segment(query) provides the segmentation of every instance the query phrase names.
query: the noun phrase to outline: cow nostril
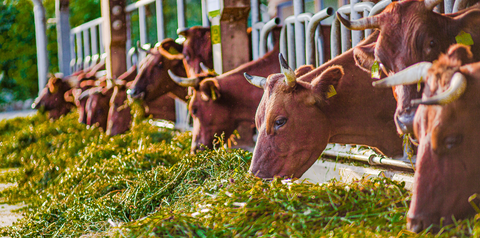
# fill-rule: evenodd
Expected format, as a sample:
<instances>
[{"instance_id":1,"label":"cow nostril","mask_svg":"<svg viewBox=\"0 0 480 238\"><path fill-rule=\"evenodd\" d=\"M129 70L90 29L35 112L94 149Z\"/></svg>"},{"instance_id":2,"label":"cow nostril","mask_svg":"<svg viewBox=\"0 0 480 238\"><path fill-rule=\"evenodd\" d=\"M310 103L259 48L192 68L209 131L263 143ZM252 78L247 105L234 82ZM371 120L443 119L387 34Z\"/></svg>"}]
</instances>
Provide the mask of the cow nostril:
<instances>
[{"instance_id":1,"label":"cow nostril","mask_svg":"<svg viewBox=\"0 0 480 238\"><path fill-rule=\"evenodd\" d=\"M424 230L423 223L424 222L420 219L416 218L409 218L407 222L407 229L412 232L418 233Z\"/></svg>"}]
</instances>

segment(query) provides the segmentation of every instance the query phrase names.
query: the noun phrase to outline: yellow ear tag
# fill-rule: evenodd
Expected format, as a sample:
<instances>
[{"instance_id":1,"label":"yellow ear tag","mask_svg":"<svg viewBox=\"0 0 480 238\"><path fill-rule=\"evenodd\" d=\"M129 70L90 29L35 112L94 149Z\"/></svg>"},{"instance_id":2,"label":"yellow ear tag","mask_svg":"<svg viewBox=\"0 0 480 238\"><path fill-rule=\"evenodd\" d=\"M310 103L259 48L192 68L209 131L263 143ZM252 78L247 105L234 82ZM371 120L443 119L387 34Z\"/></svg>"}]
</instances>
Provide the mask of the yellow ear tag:
<instances>
[{"instance_id":1,"label":"yellow ear tag","mask_svg":"<svg viewBox=\"0 0 480 238\"><path fill-rule=\"evenodd\" d=\"M170 47L168 51L170 54L179 54L179 53L174 47Z\"/></svg>"},{"instance_id":2,"label":"yellow ear tag","mask_svg":"<svg viewBox=\"0 0 480 238\"><path fill-rule=\"evenodd\" d=\"M418 81L417 86L417 92L420 92L421 88L421 82L423 81L423 77Z\"/></svg>"},{"instance_id":3,"label":"yellow ear tag","mask_svg":"<svg viewBox=\"0 0 480 238\"><path fill-rule=\"evenodd\" d=\"M457 43L460 44L469 45L473 45L474 43L472 38L470 34L465 32L462 30L455 38Z\"/></svg>"},{"instance_id":4,"label":"yellow ear tag","mask_svg":"<svg viewBox=\"0 0 480 238\"><path fill-rule=\"evenodd\" d=\"M213 87L210 87L211 91L211 94L212 100L216 101L215 100L217 99L215 91Z\"/></svg>"},{"instance_id":5,"label":"yellow ear tag","mask_svg":"<svg viewBox=\"0 0 480 238\"><path fill-rule=\"evenodd\" d=\"M329 85L329 91L327 93L326 97L329 98L335 96L337 93L333 85Z\"/></svg>"},{"instance_id":6,"label":"yellow ear tag","mask_svg":"<svg viewBox=\"0 0 480 238\"><path fill-rule=\"evenodd\" d=\"M374 79L380 79L380 73L379 69L380 71L379 63L376 61L375 60L371 68L371 77Z\"/></svg>"}]
</instances>

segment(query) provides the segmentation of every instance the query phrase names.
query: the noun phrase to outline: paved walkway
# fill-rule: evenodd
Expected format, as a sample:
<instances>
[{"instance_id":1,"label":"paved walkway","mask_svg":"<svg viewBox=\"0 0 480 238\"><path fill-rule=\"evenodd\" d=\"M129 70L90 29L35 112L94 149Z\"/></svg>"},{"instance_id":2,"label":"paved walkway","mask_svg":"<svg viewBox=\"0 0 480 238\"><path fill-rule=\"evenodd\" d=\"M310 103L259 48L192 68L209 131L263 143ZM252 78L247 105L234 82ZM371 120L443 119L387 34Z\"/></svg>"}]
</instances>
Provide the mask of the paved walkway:
<instances>
[{"instance_id":1,"label":"paved walkway","mask_svg":"<svg viewBox=\"0 0 480 238\"><path fill-rule=\"evenodd\" d=\"M16 111L4 112L0 112L0 121L4 119L11 119L17 117L23 117L35 114L36 112L36 110L25 110L21 111Z\"/></svg>"}]
</instances>

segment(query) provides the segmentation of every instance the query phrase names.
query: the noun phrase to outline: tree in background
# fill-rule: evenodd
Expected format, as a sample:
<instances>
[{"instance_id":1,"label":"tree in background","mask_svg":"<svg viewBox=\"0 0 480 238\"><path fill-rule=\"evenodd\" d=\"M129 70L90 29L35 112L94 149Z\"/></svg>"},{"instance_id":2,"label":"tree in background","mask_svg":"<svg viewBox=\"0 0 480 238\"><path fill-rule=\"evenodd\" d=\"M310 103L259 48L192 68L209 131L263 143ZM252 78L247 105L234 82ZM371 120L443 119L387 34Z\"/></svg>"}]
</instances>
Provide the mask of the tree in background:
<instances>
[{"instance_id":1,"label":"tree in background","mask_svg":"<svg viewBox=\"0 0 480 238\"><path fill-rule=\"evenodd\" d=\"M23 100L36 97L38 90L38 77L36 64L37 60L36 54L35 35L35 29L33 7L31 0L4 0L0 7L0 104L18 100ZM97 18L101 17L100 0L77 0L75 1L70 1L70 24L72 28ZM177 20L176 0L164 0L165 32L167 37L176 38ZM56 24L47 24L47 33L48 43L47 47L50 64L49 69L50 72L57 72L58 68ZM186 14L188 26L201 25L201 7L200 0L186 0ZM147 21L149 32L149 42L156 42L156 33L154 7L149 7L150 11ZM46 10L46 19L55 18L55 0L42 0ZM134 19L135 13L132 17L132 39L134 43L139 39L138 32L138 16ZM137 2L134 0L127 0L127 3Z\"/></svg>"}]
</instances>

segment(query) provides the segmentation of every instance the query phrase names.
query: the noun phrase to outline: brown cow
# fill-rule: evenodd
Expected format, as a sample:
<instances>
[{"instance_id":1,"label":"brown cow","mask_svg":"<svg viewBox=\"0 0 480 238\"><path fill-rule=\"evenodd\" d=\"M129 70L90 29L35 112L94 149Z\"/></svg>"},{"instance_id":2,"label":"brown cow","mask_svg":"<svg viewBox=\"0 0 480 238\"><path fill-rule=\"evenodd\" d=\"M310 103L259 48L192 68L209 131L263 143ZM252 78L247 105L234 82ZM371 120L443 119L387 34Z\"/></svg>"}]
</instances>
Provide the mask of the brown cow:
<instances>
[{"instance_id":1,"label":"brown cow","mask_svg":"<svg viewBox=\"0 0 480 238\"><path fill-rule=\"evenodd\" d=\"M423 230L434 224L436 231L439 224L447 225L453 223L452 216L456 219L463 219L476 213L469 201L469 197L476 193L480 193L480 180L479 148L480 129L478 123L480 116L478 91L480 91L480 63L471 63L474 57L468 46L461 45L453 45L446 54L442 54L438 60L427 70L420 72L413 67L409 68L394 75L393 77L411 77L415 80L426 81L422 99L411 101L415 105L420 104L415 115L414 126L414 131L419 141L412 199L407 219L407 226L409 230L416 232ZM478 198L474 201L478 204Z\"/></svg>"},{"instance_id":2,"label":"brown cow","mask_svg":"<svg viewBox=\"0 0 480 238\"><path fill-rule=\"evenodd\" d=\"M202 63L210 69L213 69L213 59L211 39L210 31L210 27L205 27L195 26L190 28L179 30L177 34L184 36L185 40L183 43L183 55L185 56L184 63L186 71L187 77L192 78L203 71L199 64Z\"/></svg>"},{"instance_id":3,"label":"brown cow","mask_svg":"<svg viewBox=\"0 0 480 238\"><path fill-rule=\"evenodd\" d=\"M338 12L337 16L348 29L360 30L371 28L379 28L381 32L376 44L366 45L362 47L356 47L355 58L358 64L369 72L375 61L379 62L382 69L386 74L390 75L420 61L432 61L438 58L439 54L446 51L450 45L456 43L456 37L465 33L469 33L474 43L472 47L476 60L480 60L480 31L478 27L480 23L480 8L472 8L453 14L441 15L432 10L438 4L443 0L407 0L393 2L380 14L370 17L354 21L345 20ZM395 121L397 125L397 129L400 134L413 132L413 120L416 109L409 101L421 97L421 90L417 90L417 86L399 86L393 88L397 101L397 109L395 115Z\"/></svg>"},{"instance_id":4,"label":"brown cow","mask_svg":"<svg viewBox=\"0 0 480 238\"><path fill-rule=\"evenodd\" d=\"M189 109L193 117L194 125L191 151L195 152L202 144L211 149L216 134L219 137L223 132L228 139L240 123L247 122L252 126L251 131L253 128L255 111L263 93L261 89L254 87L246 82L243 75L244 72L266 76L272 73L279 72L280 69L277 63L278 47L278 43L275 48L260 59L242 65L230 71L216 77L207 78L199 82L197 78L188 80L192 83L185 83L184 79L171 75L174 80L185 86L194 86L193 94L190 100ZM248 145L253 147L253 144Z\"/></svg>"},{"instance_id":5,"label":"brown cow","mask_svg":"<svg viewBox=\"0 0 480 238\"><path fill-rule=\"evenodd\" d=\"M181 54L183 46L178 44L172 39L166 39L161 42L159 47L147 51L148 55L142 62L140 70L130 87L128 94L135 99L140 99L148 102L156 100L159 97L170 92L177 96L180 99L186 101L187 92L186 89L173 82L166 71L171 70L177 75L186 76L185 69L183 63L184 56Z\"/></svg>"},{"instance_id":6,"label":"brown cow","mask_svg":"<svg viewBox=\"0 0 480 238\"><path fill-rule=\"evenodd\" d=\"M65 97L65 93L71 89L74 83L70 78L66 78L65 80L60 77L52 76L48 81L46 86L41 92L32 105L32 108L35 109L44 110L49 112L49 118L56 120L61 116L66 114L75 106L70 102L66 101Z\"/></svg>"},{"instance_id":7,"label":"brown cow","mask_svg":"<svg viewBox=\"0 0 480 238\"><path fill-rule=\"evenodd\" d=\"M376 89L371 86L370 75L355 65L353 54L353 48L308 73L310 66L303 66L294 73L282 59L282 70L285 74L277 74L271 75L266 79L253 78L257 85L264 85L263 97L257 109L255 121L259 133L250 168L251 172L260 178L272 178L276 176L286 176L301 177L306 170L317 160L328 143L356 144L372 146L388 156L402 155L402 141L397 134L393 120L395 100L389 89ZM367 44L376 39L376 33L366 40L363 44Z\"/></svg>"}]
</instances>

